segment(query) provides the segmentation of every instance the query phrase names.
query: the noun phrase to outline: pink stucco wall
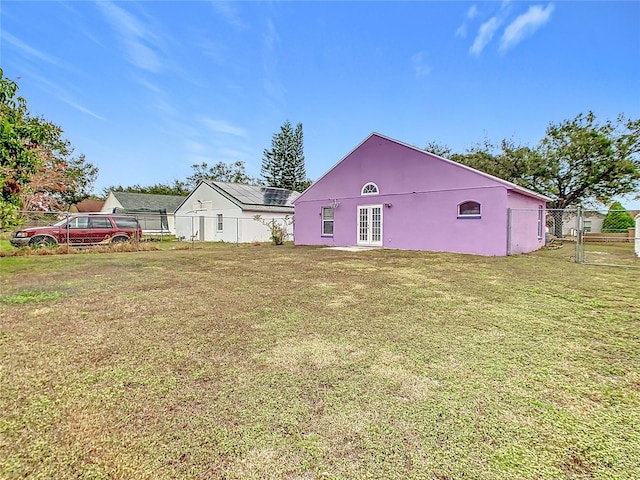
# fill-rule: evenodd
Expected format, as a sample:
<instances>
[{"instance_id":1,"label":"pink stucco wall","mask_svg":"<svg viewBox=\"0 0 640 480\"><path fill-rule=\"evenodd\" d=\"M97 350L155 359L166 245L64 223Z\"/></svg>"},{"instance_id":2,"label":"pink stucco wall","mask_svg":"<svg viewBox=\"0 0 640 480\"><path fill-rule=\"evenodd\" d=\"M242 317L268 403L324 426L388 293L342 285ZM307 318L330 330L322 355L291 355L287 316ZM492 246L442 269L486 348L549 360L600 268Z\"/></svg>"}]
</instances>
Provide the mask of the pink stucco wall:
<instances>
[{"instance_id":1,"label":"pink stucco wall","mask_svg":"<svg viewBox=\"0 0 640 480\"><path fill-rule=\"evenodd\" d=\"M508 191L507 205L510 210L510 217L509 254L518 254L530 252L538 249L544 246L546 206L545 202L532 200L531 198L514 191ZM541 222L540 228L539 221Z\"/></svg>"},{"instance_id":2,"label":"pink stucco wall","mask_svg":"<svg viewBox=\"0 0 640 480\"><path fill-rule=\"evenodd\" d=\"M414 250L445 251L486 255L507 255L507 208L517 208L537 208L542 201L511 192L507 183L434 156L425 152L374 134L366 140L306 191L295 202L295 216L294 239L296 245L318 245L351 246L357 244L357 206L383 204L383 247ZM339 203L334 212L334 237L322 237L321 207L330 205L335 199ZM481 203L481 218L458 218L458 204L471 200ZM523 251L534 250L533 241L525 238L529 233L528 225L518 226L518 238ZM374 182L379 188L380 195L361 196L361 188L368 182Z\"/></svg>"}]
</instances>

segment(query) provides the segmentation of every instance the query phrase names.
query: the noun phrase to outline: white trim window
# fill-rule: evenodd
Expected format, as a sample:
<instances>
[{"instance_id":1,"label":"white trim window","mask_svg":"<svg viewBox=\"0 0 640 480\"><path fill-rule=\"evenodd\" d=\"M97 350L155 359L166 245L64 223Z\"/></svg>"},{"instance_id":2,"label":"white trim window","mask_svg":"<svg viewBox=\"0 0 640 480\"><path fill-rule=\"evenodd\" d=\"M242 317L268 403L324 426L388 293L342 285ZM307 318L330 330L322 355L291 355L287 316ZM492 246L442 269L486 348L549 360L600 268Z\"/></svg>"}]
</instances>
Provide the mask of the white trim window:
<instances>
[{"instance_id":1,"label":"white trim window","mask_svg":"<svg viewBox=\"0 0 640 480\"><path fill-rule=\"evenodd\" d=\"M334 208L330 207L322 207L322 214L321 212L322 220L322 237L333 237L334 231Z\"/></svg>"},{"instance_id":2,"label":"white trim window","mask_svg":"<svg viewBox=\"0 0 640 480\"><path fill-rule=\"evenodd\" d=\"M481 203L474 201L468 201L458 204L458 218L468 218L477 219L481 218Z\"/></svg>"},{"instance_id":3,"label":"white trim window","mask_svg":"<svg viewBox=\"0 0 640 480\"><path fill-rule=\"evenodd\" d=\"M216 226L216 231L219 232L223 232L223 214L217 214L216 219L217 219Z\"/></svg>"},{"instance_id":4,"label":"white trim window","mask_svg":"<svg viewBox=\"0 0 640 480\"><path fill-rule=\"evenodd\" d=\"M583 229L584 233L591 233L592 231L592 221L588 220L585 220L584 223Z\"/></svg>"},{"instance_id":5,"label":"white trim window","mask_svg":"<svg viewBox=\"0 0 640 480\"><path fill-rule=\"evenodd\" d=\"M544 211L542 206L539 206L538 213L538 224L537 222L538 230L538 240L542 240L544 236Z\"/></svg>"},{"instance_id":6,"label":"white trim window","mask_svg":"<svg viewBox=\"0 0 640 480\"><path fill-rule=\"evenodd\" d=\"M379 190L377 185L376 184L372 182L368 182L363 186L361 190L361 194L362 196L373 195L377 195L379 194Z\"/></svg>"}]
</instances>

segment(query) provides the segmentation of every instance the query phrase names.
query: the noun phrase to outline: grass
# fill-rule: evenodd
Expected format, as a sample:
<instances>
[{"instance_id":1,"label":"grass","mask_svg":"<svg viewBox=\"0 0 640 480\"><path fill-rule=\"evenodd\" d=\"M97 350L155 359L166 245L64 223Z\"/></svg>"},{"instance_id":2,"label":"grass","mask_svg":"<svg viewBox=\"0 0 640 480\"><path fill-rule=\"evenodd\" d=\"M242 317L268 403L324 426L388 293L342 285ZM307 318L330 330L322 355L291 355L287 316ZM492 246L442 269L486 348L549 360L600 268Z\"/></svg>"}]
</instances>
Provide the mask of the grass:
<instances>
[{"instance_id":1,"label":"grass","mask_svg":"<svg viewBox=\"0 0 640 480\"><path fill-rule=\"evenodd\" d=\"M0 478L86 478L371 479L388 478L441 479L640 478L640 304L637 291L640 270L578 265L543 251L535 256L496 258L384 250L348 252L286 246L207 244L188 249L76 255L5 257L0 260Z\"/></svg>"}]
</instances>

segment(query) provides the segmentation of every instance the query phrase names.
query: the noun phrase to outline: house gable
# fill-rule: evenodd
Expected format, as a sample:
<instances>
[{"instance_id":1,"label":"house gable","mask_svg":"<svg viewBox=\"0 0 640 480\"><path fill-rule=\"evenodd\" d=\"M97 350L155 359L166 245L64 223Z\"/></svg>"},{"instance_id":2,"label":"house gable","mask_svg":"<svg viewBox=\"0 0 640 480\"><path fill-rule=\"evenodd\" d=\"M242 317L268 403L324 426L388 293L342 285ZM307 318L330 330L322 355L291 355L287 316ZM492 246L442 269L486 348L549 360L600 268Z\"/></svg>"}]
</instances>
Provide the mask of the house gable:
<instances>
[{"instance_id":1,"label":"house gable","mask_svg":"<svg viewBox=\"0 0 640 480\"><path fill-rule=\"evenodd\" d=\"M378 134L373 133L306 190L294 203L309 201L360 196L365 184L371 182L378 186L380 195L392 195L465 189L499 188L517 191L522 194L546 201L550 199L524 188L485 173Z\"/></svg>"},{"instance_id":2,"label":"house gable","mask_svg":"<svg viewBox=\"0 0 640 480\"><path fill-rule=\"evenodd\" d=\"M280 188L202 180L180 206L180 210L184 212L184 207L194 205L198 200L212 202L208 206L208 210L219 208L229 209L233 206L243 212L247 211L252 213L267 212L287 214L293 214L293 202L300 193Z\"/></svg>"},{"instance_id":3,"label":"house gable","mask_svg":"<svg viewBox=\"0 0 640 480\"><path fill-rule=\"evenodd\" d=\"M241 206L239 205L213 185L204 181L200 181L196 187L185 199L176 211L176 214L185 214L200 211L206 211L217 210L229 214L233 212L236 216L241 213Z\"/></svg>"}]
</instances>

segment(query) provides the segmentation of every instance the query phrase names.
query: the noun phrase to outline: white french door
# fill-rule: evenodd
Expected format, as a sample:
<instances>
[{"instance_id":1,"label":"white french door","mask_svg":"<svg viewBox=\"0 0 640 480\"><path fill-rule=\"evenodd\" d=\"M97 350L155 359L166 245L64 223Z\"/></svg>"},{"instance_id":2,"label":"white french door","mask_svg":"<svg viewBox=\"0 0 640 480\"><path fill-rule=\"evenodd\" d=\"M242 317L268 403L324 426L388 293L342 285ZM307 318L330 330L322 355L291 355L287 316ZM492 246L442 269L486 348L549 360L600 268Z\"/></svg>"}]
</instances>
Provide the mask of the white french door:
<instances>
[{"instance_id":1,"label":"white french door","mask_svg":"<svg viewBox=\"0 0 640 480\"><path fill-rule=\"evenodd\" d=\"M383 226L382 211L382 205L369 205L367 206L358 206L358 238L357 245L382 246L382 230Z\"/></svg>"}]
</instances>

